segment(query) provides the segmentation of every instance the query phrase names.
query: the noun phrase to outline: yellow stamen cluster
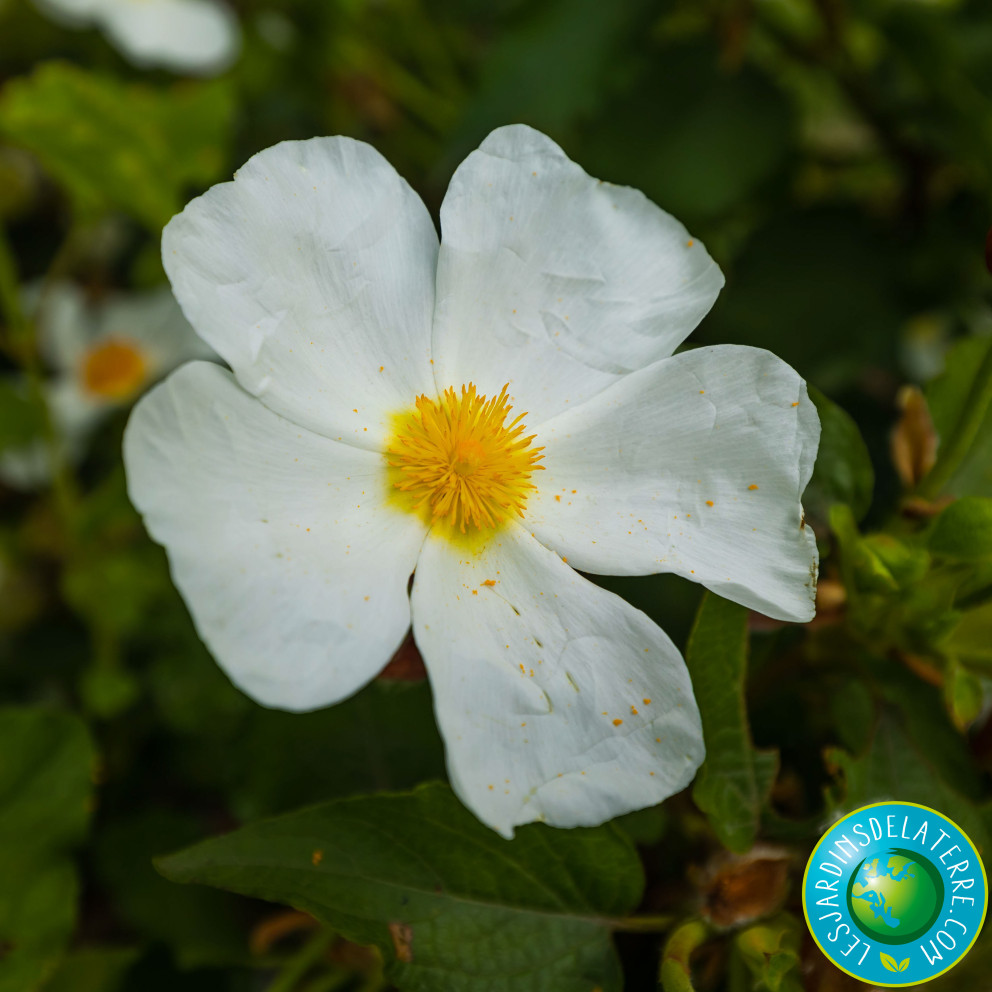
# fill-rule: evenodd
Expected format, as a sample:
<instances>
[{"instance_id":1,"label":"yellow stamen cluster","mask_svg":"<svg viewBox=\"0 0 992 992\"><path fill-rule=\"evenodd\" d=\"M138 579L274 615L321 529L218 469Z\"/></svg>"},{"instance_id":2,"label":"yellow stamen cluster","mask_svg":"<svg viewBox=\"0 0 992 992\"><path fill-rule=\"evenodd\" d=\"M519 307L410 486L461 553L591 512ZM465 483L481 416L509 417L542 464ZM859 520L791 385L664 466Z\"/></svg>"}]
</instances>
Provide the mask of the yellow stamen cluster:
<instances>
[{"instance_id":1,"label":"yellow stamen cluster","mask_svg":"<svg viewBox=\"0 0 992 992\"><path fill-rule=\"evenodd\" d=\"M84 388L92 394L108 400L124 400L136 393L147 377L147 364L141 351L132 343L122 339L110 339L95 345L84 357L80 370Z\"/></svg>"},{"instance_id":2,"label":"yellow stamen cluster","mask_svg":"<svg viewBox=\"0 0 992 992\"><path fill-rule=\"evenodd\" d=\"M394 436L386 451L394 488L409 501L409 510L428 511L431 521L442 521L464 534L471 529L492 530L516 514L522 516L528 494L536 488L530 481L533 471L543 469L541 447L531 448L534 435L523 437L525 413L505 424L510 408L506 384L499 395L487 400L472 383L462 386L460 394L451 386L437 402L423 395L417 398L414 410L400 417Z\"/></svg>"}]
</instances>

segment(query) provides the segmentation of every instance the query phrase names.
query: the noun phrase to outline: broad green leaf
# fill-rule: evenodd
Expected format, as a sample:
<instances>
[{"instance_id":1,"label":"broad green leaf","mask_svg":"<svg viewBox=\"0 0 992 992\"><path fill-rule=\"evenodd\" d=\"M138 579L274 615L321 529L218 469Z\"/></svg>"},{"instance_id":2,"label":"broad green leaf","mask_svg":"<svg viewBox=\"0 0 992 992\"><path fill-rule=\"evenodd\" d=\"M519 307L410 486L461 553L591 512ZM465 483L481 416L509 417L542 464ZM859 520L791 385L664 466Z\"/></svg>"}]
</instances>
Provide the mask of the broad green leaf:
<instances>
[{"instance_id":1,"label":"broad green leaf","mask_svg":"<svg viewBox=\"0 0 992 992\"><path fill-rule=\"evenodd\" d=\"M165 90L130 84L65 63L43 62L31 75L10 80L0 94L0 135L34 153L54 179L64 187L83 216L97 215L111 208L125 211L157 232L180 207L189 188L203 186L218 178L225 161L225 148L233 111L233 93L225 82L177 84Z\"/></svg>"},{"instance_id":2,"label":"broad green leaf","mask_svg":"<svg viewBox=\"0 0 992 992\"><path fill-rule=\"evenodd\" d=\"M475 819L444 785L433 783L410 792L337 800L250 826L157 861L158 869L172 881L201 883L294 906L314 915L354 942L376 945L383 954L389 979L401 989L416 992L589 992L598 985L604 992L619 992L622 978L610 938L611 921L629 914L639 901L642 884L641 868L631 843L615 828L553 830L542 825L523 826L513 841L504 840Z\"/></svg>"},{"instance_id":3,"label":"broad green leaf","mask_svg":"<svg viewBox=\"0 0 992 992\"><path fill-rule=\"evenodd\" d=\"M843 409L813 387L809 387L809 395L816 407L820 418L821 434L813 475L803 497L804 506L811 516L824 521L828 520L830 507L835 503L843 503L849 506L856 521L861 521L870 507L874 484L874 473L867 447L855 422Z\"/></svg>"},{"instance_id":4,"label":"broad green leaf","mask_svg":"<svg viewBox=\"0 0 992 992\"><path fill-rule=\"evenodd\" d=\"M701 715L707 756L698 774L693 791L694 801L707 815L720 840L731 850L742 853L753 845L758 829L761 811L773 783L778 767L777 752L755 750L750 737L745 700L748 642L746 609L708 592L702 602L689 640L686 657Z\"/></svg>"},{"instance_id":5,"label":"broad green leaf","mask_svg":"<svg viewBox=\"0 0 992 992\"><path fill-rule=\"evenodd\" d=\"M959 496L972 495L992 496L992 337L975 337L961 340L947 354L944 372L928 384L926 396L939 440L936 465L921 486L921 491L930 497L946 491Z\"/></svg>"},{"instance_id":6,"label":"broad green leaf","mask_svg":"<svg viewBox=\"0 0 992 992\"><path fill-rule=\"evenodd\" d=\"M863 755L855 757L838 748L831 748L826 751L827 762L839 775L829 797L834 811L839 813L888 799L913 802L939 810L953 820L970 836L980 851L989 851L988 810L976 805L955 789L942 777L929 756L919 745L920 727L914 727L914 738L909 738L891 714L885 714L879 722L874 739Z\"/></svg>"},{"instance_id":7,"label":"broad green leaf","mask_svg":"<svg viewBox=\"0 0 992 992\"><path fill-rule=\"evenodd\" d=\"M946 557L965 560L992 558L992 499L979 497L964 497L951 504L937 517L929 536L929 547L933 553Z\"/></svg>"},{"instance_id":8,"label":"broad green leaf","mask_svg":"<svg viewBox=\"0 0 992 992\"><path fill-rule=\"evenodd\" d=\"M67 852L83 837L89 817L95 754L84 726L75 716L48 710L7 708L0 710L0 921L0 945L9 949L0 959L0 992L32 992L53 971L74 928L78 888L75 871Z\"/></svg>"},{"instance_id":9,"label":"broad green leaf","mask_svg":"<svg viewBox=\"0 0 992 992\"><path fill-rule=\"evenodd\" d=\"M767 922L746 928L734 940L735 950L750 974L751 980L747 987L756 992L802 992L803 986L799 968L800 962L799 953L803 928L797 919L789 913L783 912Z\"/></svg>"},{"instance_id":10,"label":"broad green leaf","mask_svg":"<svg viewBox=\"0 0 992 992\"><path fill-rule=\"evenodd\" d=\"M894 972L898 972L899 966L896 960L892 956L887 954L884 952L880 952L880 957L882 965L889 971Z\"/></svg>"}]
</instances>

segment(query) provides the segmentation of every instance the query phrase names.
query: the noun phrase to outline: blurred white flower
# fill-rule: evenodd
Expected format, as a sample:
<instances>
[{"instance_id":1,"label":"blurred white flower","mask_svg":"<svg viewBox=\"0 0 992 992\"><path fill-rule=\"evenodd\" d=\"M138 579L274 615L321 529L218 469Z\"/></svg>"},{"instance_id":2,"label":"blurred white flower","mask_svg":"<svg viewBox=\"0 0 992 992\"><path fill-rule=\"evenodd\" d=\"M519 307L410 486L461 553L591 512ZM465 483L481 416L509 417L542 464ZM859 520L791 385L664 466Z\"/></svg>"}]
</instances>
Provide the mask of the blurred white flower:
<instances>
[{"instance_id":1,"label":"blurred white flower","mask_svg":"<svg viewBox=\"0 0 992 992\"><path fill-rule=\"evenodd\" d=\"M699 717L685 663L668 637L644 614L573 570L621 575L673 571L774 618L803 621L812 617L817 554L800 506L820 435L817 415L798 373L766 351L727 345L672 354L710 308L724 280L700 242L639 192L594 181L543 134L516 125L497 130L456 170L441 209L441 244L424 204L374 148L342 137L283 143L257 155L234 178L193 201L165 230L162 254L173 288L192 324L234 370L193 362L138 403L124 436L129 490L152 535L168 549L173 574L203 638L232 680L264 705L303 711L345 699L374 676L397 649L411 625L429 674L453 787L479 818L504 834L533 819L560 826L590 825L662 800L689 783L704 755Z\"/></svg>"},{"instance_id":2,"label":"blurred white flower","mask_svg":"<svg viewBox=\"0 0 992 992\"><path fill-rule=\"evenodd\" d=\"M35 0L36 4L55 19L72 26L98 26L130 61L141 68L160 67L179 73L198 75L213 75L223 71L234 62L240 50L240 30L233 12L220 0Z\"/></svg>"},{"instance_id":3,"label":"blurred white flower","mask_svg":"<svg viewBox=\"0 0 992 992\"><path fill-rule=\"evenodd\" d=\"M77 461L84 455L89 437L102 420L114 410L133 402L149 385L184 361L217 357L193 332L170 291L165 288L149 292L116 295L89 306L81 289L67 282L51 285L40 299L40 308L35 317L40 355L53 374L43 388L56 432L69 460ZM29 489L43 484L52 476L48 448L40 440L22 449L9 449L0 454L0 479L14 488ZM37 288L26 294L29 310L39 303Z\"/></svg>"}]
</instances>

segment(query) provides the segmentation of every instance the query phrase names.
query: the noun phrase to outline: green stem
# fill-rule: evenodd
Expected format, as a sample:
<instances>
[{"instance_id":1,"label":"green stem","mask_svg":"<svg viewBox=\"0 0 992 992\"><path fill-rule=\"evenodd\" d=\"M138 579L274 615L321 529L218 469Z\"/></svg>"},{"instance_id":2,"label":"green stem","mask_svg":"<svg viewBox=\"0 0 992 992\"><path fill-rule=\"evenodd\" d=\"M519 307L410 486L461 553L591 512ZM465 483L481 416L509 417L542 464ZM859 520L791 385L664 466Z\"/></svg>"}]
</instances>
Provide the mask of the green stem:
<instances>
[{"instance_id":1,"label":"green stem","mask_svg":"<svg viewBox=\"0 0 992 992\"><path fill-rule=\"evenodd\" d=\"M966 400L962 406L960 417L939 451L937 463L919 487L918 494L929 500L939 494L958 469L968 454L984 422L992 400L992 347L989 347L973 381Z\"/></svg>"},{"instance_id":2,"label":"green stem","mask_svg":"<svg viewBox=\"0 0 992 992\"><path fill-rule=\"evenodd\" d=\"M676 918L671 915L643 915L623 918L611 922L611 930L623 932L633 932L662 933L670 930Z\"/></svg>"},{"instance_id":3,"label":"green stem","mask_svg":"<svg viewBox=\"0 0 992 992\"><path fill-rule=\"evenodd\" d=\"M329 946L336 937L336 933L331 928L323 927L314 935L288 963L269 987L267 992L292 992L322 957Z\"/></svg>"},{"instance_id":4,"label":"green stem","mask_svg":"<svg viewBox=\"0 0 992 992\"><path fill-rule=\"evenodd\" d=\"M691 977L690 956L709 936L709 927L700 920L690 920L674 931L668 941L663 952L659 977L661 989L665 992L695 992Z\"/></svg>"}]
</instances>

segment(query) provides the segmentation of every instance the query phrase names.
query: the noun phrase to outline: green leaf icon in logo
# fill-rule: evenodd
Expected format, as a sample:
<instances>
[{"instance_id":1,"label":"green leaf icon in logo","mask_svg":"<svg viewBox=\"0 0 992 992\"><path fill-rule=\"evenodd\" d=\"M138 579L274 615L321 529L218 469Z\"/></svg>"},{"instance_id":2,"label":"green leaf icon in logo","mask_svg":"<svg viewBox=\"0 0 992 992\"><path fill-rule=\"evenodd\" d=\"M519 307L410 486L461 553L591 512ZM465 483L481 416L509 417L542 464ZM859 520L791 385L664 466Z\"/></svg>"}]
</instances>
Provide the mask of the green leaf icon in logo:
<instances>
[{"instance_id":1,"label":"green leaf icon in logo","mask_svg":"<svg viewBox=\"0 0 992 992\"><path fill-rule=\"evenodd\" d=\"M895 972L900 971L900 966L893 957L883 952L880 952L880 956L882 964L888 971Z\"/></svg>"},{"instance_id":2,"label":"green leaf icon in logo","mask_svg":"<svg viewBox=\"0 0 992 992\"><path fill-rule=\"evenodd\" d=\"M908 966L910 962L910 958L905 958L899 965L899 972L905 971Z\"/></svg>"}]
</instances>

